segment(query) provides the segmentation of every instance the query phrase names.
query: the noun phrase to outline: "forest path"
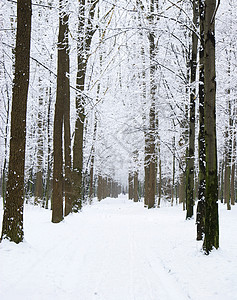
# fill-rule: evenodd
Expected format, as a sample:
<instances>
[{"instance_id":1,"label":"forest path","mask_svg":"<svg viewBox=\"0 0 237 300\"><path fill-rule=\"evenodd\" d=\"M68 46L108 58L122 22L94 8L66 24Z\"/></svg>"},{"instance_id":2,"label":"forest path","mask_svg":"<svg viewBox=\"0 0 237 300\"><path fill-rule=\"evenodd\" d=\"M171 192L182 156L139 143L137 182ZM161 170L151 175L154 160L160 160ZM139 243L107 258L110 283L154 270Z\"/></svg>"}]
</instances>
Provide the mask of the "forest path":
<instances>
[{"instance_id":1,"label":"forest path","mask_svg":"<svg viewBox=\"0 0 237 300\"><path fill-rule=\"evenodd\" d=\"M108 198L84 208L81 214L68 216L62 224L50 224L51 229L47 229L49 224L40 218L44 217L33 207L26 208L25 227L25 235L26 243L20 245L22 251L15 257L8 267L17 273L11 278L10 272L6 274L7 283L4 291L0 291L1 299L13 299L17 293L17 299L32 300L60 299L71 300L77 299L82 300L98 299L103 300L171 300L180 299L184 300L188 298L171 276L159 260L159 254L153 246L153 239L157 234L151 213L145 214L141 203L135 203L127 200L127 196L121 196L117 199ZM40 226L37 233L32 229L37 223L37 218Z\"/></svg>"},{"instance_id":2,"label":"forest path","mask_svg":"<svg viewBox=\"0 0 237 300\"><path fill-rule=\"evenodd\" d=\"M237 267L236 253L237 247L230 253L217 252L214 256L208 258L200 252L201 244L195 240L195 220L185 221L185 214L182 210L182 205L171 207L163 203L163 208L150 210L144 209L143 204L129 201L126 196L120 195L118 199L107 198L103 200L84 207L81 213L68 216L61 224L54 224L50 222L52 212L36 207L26 205L24 222L25 234L25 242L18 245L4 241L0 246L0 300L7 300L163 300L210 300L235 299L233 289L236 289L237 281L233 275ZM233 223L229 222L227 228L236 228L235 216L233 216Z\"/></svg>"}]
</instances>

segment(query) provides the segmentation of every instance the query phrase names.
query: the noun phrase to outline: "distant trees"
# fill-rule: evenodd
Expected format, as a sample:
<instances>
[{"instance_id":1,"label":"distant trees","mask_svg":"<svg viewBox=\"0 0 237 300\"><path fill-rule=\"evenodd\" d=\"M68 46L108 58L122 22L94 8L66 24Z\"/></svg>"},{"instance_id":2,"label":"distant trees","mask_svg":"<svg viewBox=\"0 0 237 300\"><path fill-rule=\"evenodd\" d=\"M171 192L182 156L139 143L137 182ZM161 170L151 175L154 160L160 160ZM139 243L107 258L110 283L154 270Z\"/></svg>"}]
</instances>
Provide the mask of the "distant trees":
<instances>
[{"instance_id":1,"label":"distant trees","mask_svg":"<svg viewBox=\"0 0 237 300\"><path fill-rule=\"evenodd\" d=\"M24 237L23 222L24 190L24 178L25 156L26 132L26 117L27 101L29 82L30 52L31 26L31 17L32 11L31 4L31 0L17 0L17 28L15 54L15 65L14 80L12 98L11 127L10 152L8 172L8 177L6 191L6 201L4 205L4 212L1 239L8 239L16 243L22 242Z\"/></svg>"},{"instance_id":2,"label":"distant trees","mask_svg":"<svg viewBox=\"0 0 237 300\"><path fill-rule=\"evenodd\" d=\"M106 177L102 177L101 175L98 176L97 193L97 198L99 202L107 197L117 198L118 196L121 192L121 186L115 181L110 178Z\"/></svg>"}]
</instances>

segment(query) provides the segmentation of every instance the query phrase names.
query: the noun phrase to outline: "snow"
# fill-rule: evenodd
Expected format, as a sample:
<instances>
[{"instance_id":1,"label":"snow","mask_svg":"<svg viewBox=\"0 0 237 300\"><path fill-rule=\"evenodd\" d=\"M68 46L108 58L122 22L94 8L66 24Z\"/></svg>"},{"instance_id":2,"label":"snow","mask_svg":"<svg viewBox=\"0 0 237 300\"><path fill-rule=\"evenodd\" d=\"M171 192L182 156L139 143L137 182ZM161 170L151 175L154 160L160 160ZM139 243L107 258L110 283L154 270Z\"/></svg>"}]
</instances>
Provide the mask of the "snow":
<instances>
[{"instance_id":1,"label":"snow","mask_svg":"<svg viewBox=\"0 0 237 300\"><path fill-rule=\"evenodd\" d=\"M100 202L94 201L92 205L84 207L81 213L68 216L61 224L51 224L51 211L29 205L25 206L24 226L25 230L25 242L18 245L4 240L0 245L0 300L22 299L27 300L92 300L184 300L188 299L197 300L232 300L237 299L237 238L236 234L237 220L237 207L233 207L231 211L227 211L225 206L220 203L220 249L213 251L208 257L201 252L202 242L195 240L196 228L194 219L187 222L181 204L172 207L164 203L160 209L145 210L142 203L134 203L121 194L118 199L108 198Z\"/></svg>"}]
</instances>

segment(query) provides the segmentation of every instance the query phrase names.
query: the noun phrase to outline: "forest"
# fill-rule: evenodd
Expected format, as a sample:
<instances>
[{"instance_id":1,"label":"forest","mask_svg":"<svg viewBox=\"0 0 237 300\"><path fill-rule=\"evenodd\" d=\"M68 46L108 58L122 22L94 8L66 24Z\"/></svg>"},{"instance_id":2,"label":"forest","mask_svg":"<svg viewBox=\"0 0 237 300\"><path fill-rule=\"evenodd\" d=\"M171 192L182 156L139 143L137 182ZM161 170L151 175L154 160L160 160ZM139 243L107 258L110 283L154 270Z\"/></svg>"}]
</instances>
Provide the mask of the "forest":
<instances>
[{"instance_id":1,"label":"forest","mask_svg":"<svg viewBox=\"0 0 237 300\"><path fill-rule=\"evenodd\" d=\"M77 217L83 229L94 213L98 221L97 210L103 215L109 207L115 223L117 209L126 214L122 204L126 203L130 217L138 212L141 218L141 225L127 222L134 232L145 222L145 213L148 219L147 230L153 231L148 222L153 222L156 229L155 213L158 220L166 212L169 220L176 210L186 226L192 228L192 240L199 245L199 251L205 258L222 249L220 230L225 223L219 213L226 215L225 220L235 217L237 197L237 149L236 145L237 131L236 69L237 41L237 3L232 0L2 0L0 6L0 183L2 225L1 230L1 248L9 241L19 245L25 241L26 216L37 212L37 219L46 216L49 223L66 232L63 226ZM157 293L146 298L142 292L139 298L103 296L99 299L157 299ZM185 299L183 294L176 298L175 294L159 295L160 299ZM91 298L86 293L81 299L98 299L97 291ZM37 296L29 299L49 299ZM7 296L3 294L3 299L14 299ZM90 214L87 221L83 214ZM232 292L229 299L235 299ZM99 234L92 231L93 237ZM237 263L236 255L232 259ZM67 299L79 299L72 296ZM152 238L147 244L152 245ZM213 297L207 299L222 299Z\"/></svg>"}]
</instances>

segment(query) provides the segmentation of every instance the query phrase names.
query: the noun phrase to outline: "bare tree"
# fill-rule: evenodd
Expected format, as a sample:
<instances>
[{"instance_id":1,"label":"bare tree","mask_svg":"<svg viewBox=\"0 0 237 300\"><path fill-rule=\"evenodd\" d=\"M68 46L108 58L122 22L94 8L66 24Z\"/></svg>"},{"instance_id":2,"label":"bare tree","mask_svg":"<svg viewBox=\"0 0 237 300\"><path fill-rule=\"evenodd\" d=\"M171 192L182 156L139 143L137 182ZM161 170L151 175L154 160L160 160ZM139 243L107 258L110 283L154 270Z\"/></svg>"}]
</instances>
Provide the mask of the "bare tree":
<instances>
[{"instance_id":1,"label":"bare tree","mask_svg":"<svg viewBox=\"0 0 237 300\"><path fill-rule=\"evenodd\" d=\"M15 69L13 90L12 99L11 126L10 153L8 178L6 192L6 200L4 208L4 212L1 239L8 239L16 243L22 242L24 237L23 224L24 189L24 178L25 156L26 132L26 117L27 101L29 82L30 50L31 28L31 17L32 11L31 4L31 0L17 0L17 29L15 55Z\"/></svg>"},{"instance_id":2,"label":"bare tree","mask_svg":"<svg viewBox=\"0 0 237 300\"><path fill-rule=\"evenodd\" d=\"M197 240L203 240L204 230L205 204L205 175L206 171L205 166L205 146L204 123L204 45L204 1L199 0L199 25L200 38L199 61L199 132L198 141L199 149L198 153L199 163L198 186L198 195L197 214L196 218L197 228Z\"/></svg>"},{"instance_id":3,"label":"bare tree","mask_svg":"<svg viewBox=\"0 0 237 300\"><path fill-rule=\"evenodd\" d=\"M63 208L63 192L64 188L63 175L63 124L64 126L64 133L65 137L64 142L66 159L65 160L65 173L67 190L70 183L69 171L70 173L70 136L69 113L70 98L69 91L69 80L68 76L69 70L68 38L68 14L63 10L64 1L60 0L59 30L58 39L58 55L57 78L57 87L54 122L54 141L53 139L54 157L53 182L52 207L52 223L58 223L62 221L64 217ZM67 206L67 215L71 209L69 203L69 209ZM68 203L68 199L66 199L66 206Z\"/></svg>"},{"instance_id":4,"label":"bare tree","mask_svg":"<svg viewBox=\"0 0 237 300\"><path fill-rule=\"evenodd\" d=\"M73 198L72 211L77 212L81 209L82 185L83 156L84 123L85 119L85 108L84 108L86 99L84 94L85 86L86 71L88 62L90 46L91 44L93 35L95 31L92 22L94 18L95 12L95 8L98 0L94 1L89 1L89 6L86 5L85 0L81 0L79 3L79 23L78 27L77 56L77 80L76 85L78 92L76 98L76 103L77 117L75 127L75 132L73 150ZM90 7L88 12L87 7Z\"/></svg>"},{"instance_id":5,"label":"bare tree","mask_svg":"<svg viewBox=\"0 0 237 300\"><path fill-rule=\"evenodd\" d=\"M190 102L189 125L189 142L187 162L186 173L186 219L190 219L193 215L194 197L194 161L195 155L194 151L195 147L195 110L196 92L195 83L196 79L197 59L197 52L198 40L197 33L194 31L192 34L192 50L190 64L191 73L190 76L190 84L191 88L190 95ZM198 0L193 0L193 20L194 30L197 28L198 20Z\"/></svg>"},{"instance_id":6,"label":"bare tree","mask_svg":"<svg viewBox=\"0 0 237 300\"><path fill-rule=\"evenodd\" d=\"M204 88L205 92L204 101L204 124L206 155L206 181L205 204L205 225L204 230L205 236L203 245L203 249L207 255L213 249L219 247L219 228L218 205L218 191L217 168L217 154L216 131L216 81L215 58L215 15L218 7L216 7L216 0L205 0L204 18Z\"/></svg>"}]
</instances>

